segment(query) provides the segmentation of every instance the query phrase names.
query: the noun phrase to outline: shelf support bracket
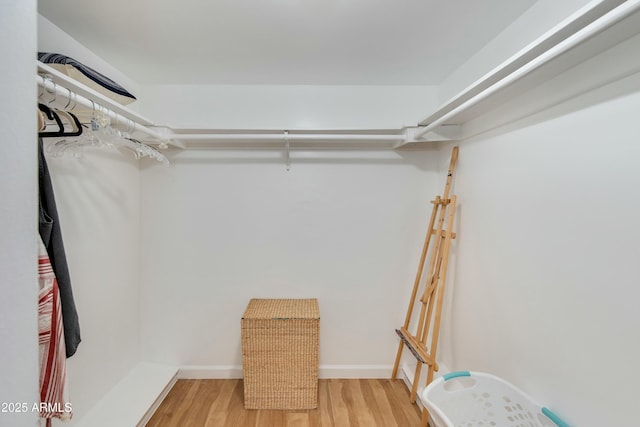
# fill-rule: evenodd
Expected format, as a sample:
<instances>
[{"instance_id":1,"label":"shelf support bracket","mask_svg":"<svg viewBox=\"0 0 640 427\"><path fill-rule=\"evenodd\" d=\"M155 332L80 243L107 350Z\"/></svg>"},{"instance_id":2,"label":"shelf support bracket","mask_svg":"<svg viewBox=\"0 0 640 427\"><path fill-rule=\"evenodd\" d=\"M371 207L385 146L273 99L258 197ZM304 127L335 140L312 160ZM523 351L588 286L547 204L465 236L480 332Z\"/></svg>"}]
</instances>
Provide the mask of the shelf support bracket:
<instances>
[{"instance_id":1,"label":"shelf support bracket","mask_svg":"<svg viewBox=\"0 0 640 427\"><path fill-rule=\"evenodd\" d=\"M290 171L290 163L291 165L290 158L290 148L289 135L289 131L285 129L284 133L285 153L284 151L286 171Z\"/></svg>"},{"instance_id":2,"label":"shelf support bracket","mask_svg":"<svg viewBox=\"0 0 640 427\"><path fill-rule=\"evenodd\" d=\"M405 140L393 148L399 148L407 144L423 142L433 142L456 141L460 140L462 137L462 125L456 125L441 125L425 132L424 126L410 127L405 128Z\"/></svg>"}]
</instances>

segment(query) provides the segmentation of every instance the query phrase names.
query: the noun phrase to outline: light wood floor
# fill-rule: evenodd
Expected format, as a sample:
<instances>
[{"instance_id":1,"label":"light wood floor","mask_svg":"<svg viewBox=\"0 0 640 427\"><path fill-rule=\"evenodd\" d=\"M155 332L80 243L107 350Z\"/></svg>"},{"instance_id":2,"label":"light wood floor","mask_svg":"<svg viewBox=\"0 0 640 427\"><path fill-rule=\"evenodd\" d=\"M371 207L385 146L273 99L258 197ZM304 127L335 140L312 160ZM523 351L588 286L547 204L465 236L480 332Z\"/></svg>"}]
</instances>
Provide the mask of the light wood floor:
<instances>
[{"instance_id":1,"label":"light wood floor","mask_svg":"<svg viewBox=\"0 0 640 427\"><path fill-rule=\"evenodd\" d=\"M313 410L289 411L263 410L245 410L243 404L243 385L240 379L225 379L223 380L178 380L146 426L151 427L285 427L329 426L344 427L405 427L420 426L421 413L417 406L409 402L409 393L402 381L398 380L394 381L383 379L335 379L319 380L318 408Z\"/></svg>"}]
</instances>

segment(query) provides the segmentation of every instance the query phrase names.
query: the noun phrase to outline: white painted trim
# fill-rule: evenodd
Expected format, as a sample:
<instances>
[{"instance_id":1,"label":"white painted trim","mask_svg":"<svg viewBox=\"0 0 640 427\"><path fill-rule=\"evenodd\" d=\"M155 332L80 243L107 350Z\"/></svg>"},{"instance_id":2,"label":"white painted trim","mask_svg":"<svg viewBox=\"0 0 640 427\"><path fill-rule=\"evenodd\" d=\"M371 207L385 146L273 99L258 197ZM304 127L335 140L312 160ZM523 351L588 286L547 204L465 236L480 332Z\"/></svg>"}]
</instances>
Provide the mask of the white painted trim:
<instances>
[{"instance_id":1,"label":"white painted trim","mask_svg":"<svg viewBox=\"0 0 640 427\"><path fill-rule=\"evenodd\" d=\"M388 365L319 365L319 378L325 379L330 378L350 378L354 379L361 378L390 378L393 367L394 366L390 364Z\"/></svg>"},{"instance_id":2,"label":"white painted trim","mask_svg":"<svg viewBox=\"0 0 640 427\"><path fill-rule=\"evenodd\" d=\"M241 365L195 365L191 366L182 366L178 371L177 375L179 379L238 379L243 377Z\"/></svg>"},{"instance_id":3,"label":"white painted trim","mask_svg":"<svg viewBox=\"0 0 640 427\"><path fill-rule=\"evenodd\" d=\"M319 378L389 378L392 370L392 365L319 365ZM195 365L193 366L183 366L178 370L177 379L234 379L243 377L242 365Z\"/></svg>"}]
</instances>

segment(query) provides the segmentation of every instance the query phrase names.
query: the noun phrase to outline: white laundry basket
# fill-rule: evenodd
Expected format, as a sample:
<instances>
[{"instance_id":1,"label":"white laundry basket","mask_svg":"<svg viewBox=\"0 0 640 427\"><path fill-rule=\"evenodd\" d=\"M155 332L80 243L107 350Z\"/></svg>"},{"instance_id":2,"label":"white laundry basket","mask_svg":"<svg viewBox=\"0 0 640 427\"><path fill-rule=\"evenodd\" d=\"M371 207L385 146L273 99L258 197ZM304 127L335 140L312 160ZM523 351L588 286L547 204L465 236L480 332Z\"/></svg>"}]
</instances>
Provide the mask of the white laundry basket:
<instances>
[{"instance_id":1,"label":"white laundry basket","mask_svg":"<svg viewBox=\"0 0 640 427\"><path fill-rule=\"evenodd\" d=\"M570 427L547 408L542 407L523 392L509 383L493 375L478 372L460 371L447 374L431 382L422 393L423 402L431 417L436 427Z\"/></svg>"}]
</instances>

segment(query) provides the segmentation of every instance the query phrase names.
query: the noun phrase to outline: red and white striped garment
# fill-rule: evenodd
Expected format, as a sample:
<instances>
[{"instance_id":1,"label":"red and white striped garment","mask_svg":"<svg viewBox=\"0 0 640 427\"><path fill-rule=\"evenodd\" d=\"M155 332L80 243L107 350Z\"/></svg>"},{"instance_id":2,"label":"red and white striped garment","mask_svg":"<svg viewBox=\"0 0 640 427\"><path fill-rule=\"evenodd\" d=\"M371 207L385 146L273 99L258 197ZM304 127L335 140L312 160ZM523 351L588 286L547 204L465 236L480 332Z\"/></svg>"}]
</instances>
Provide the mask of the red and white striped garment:
<instances>
[{"instance_id":1,"label":"red and white striped garment","mask_svg":"<svg viewBox=\"0 0 640 427\"><path fill-rule=\"evenodd\" d=\"M51 418L70 419L72 415L68 395L66 379L66 359L63 324L58 285L45 246L40 239L38 264L39 280L39 298L38 311L40 376L40 417L46 419L46 425L51 426Z\"/></svg>"}]
</instances>

